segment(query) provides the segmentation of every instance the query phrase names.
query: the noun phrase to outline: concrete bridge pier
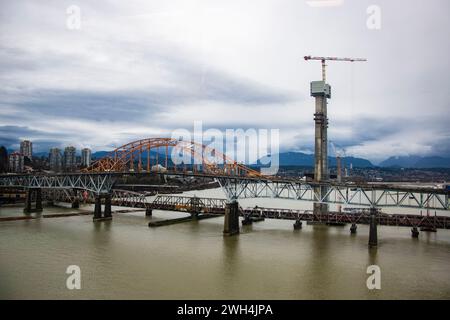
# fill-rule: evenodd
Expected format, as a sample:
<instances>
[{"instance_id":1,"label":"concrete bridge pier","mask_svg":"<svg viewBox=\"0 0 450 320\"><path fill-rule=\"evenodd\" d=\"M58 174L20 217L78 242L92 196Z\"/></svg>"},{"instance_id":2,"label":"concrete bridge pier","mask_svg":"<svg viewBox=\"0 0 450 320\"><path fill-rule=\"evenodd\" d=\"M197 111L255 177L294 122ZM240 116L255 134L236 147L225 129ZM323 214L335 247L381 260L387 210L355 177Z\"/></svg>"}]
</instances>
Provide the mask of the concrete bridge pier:
<instances>
[{"instance_id":1,"label":"concrete bridge pier","mask_svg":"<svg viewBox=\"0 0 450 320\"><path fill-rule=\"evenodd\" d=\"M42 190L39 188L30 188L27 190L25 202L25 207L23 211L26 214L34 212L41 212L43 211L42 198ZM35 208L32 207L33 198L33 194L35 198Z\"/></svg>"},{"instance_id":2,"label":"concrete bridge pier","mask_svg":"<svg viewBox=\"0 0 450 320\"><path fill-rule=\"evenodd\" d=\"M200 200L198 197L194 196L194 197L190 199L190 207L189 212L191 216L191 218L195 220L198 219L198 215L200 212Z\"/></svg>"},{"instance_id":3,"label":"concrete bridge pier","mask_svg":"<svg viewBox=\"0 0 450 320\"><path fill-rule=\"evenodd\" d=\"M239 205L237 201L235 200L230 201L232 202L227 203L225 208L224 225L224 230L223 232L224 236L230 236L234 235L239 234Z\"/></svg>"},{"instance_id":4,"label":"concrete bridge pier","mask_svg":"<svg viewBox=\"0 0 450 320\"><path fill-rule=\"evenodd\" d=\"M25 213L31 213L32 211L32 190L28 189L26 192L25 205L25 207L23 211Z\"/></svg>"},{"instance_id":5,"label":"concrete bridge pier","mask_svg":"<svg viewBox=\"0 0 450 320\"><path fill-rule=\"evenodd\" d=\"M145 216L150 216L151 218L152 214L152 209L148 207L147 207L145 212Z\"/></svg>"},{"instance_id":6,"label":"concrete bridge pier","mask_svg":"<svg viewBox=\"0 0 450 320\"><path fill-rule=\"evenodd\" d=\"M253 220L251 219L250 215L246 215L242 221L242 225L251 225L253 224Z\"/></svg>"},{"instance_id":7,"label":"concrete bridge pier","mask_svg":"<svg viewBox=\"0 0 450 320\"><path fill-rule=\"evenodd\" d=\"M107 194L106 196L105 194L105 203L104 214L104 218L108 220L112 219L112 212L111 208L112 200L112 196L111 194Z\"/></svg>"},{"instance_id":8,"label":"concrete bridge pier","mask_svg":"<svg viewBox=\"0 0 450 320\"><path fill-rule=\"evenodd\" d=\"M96 220L101 219L102 215L101 206L101 199L100 195L96 195L98 196L95 196L94 211L94 216L93 220L95 221Z\"/></svg>"},{"instance_id":9,"label":"concrete bridge pier","mask_svg":"<svg viewBox=\"0 0 450 320\"><path fill-rule=\"evenodd\" d=\"M356 234L357 230L357 226L356 223L352 223L351 227L350 228L350 233L352 234Z\"/></svg>"},{"instance_id":10,"label":"concrete bridge pier","mask_svg":"<svg viewBox=\"0 0 450 320\"><path fill-rule=\"evenodd\" d=\"M293 224L294 230L298 230L302 229L302 221L298 220L295 220L297 221Z\"/></svg>"},{"instance_id":11,"label":"concrete bridge pier","mask_svg":"<svg viewBox=\"0 0 450 320\"><path fill-rule=\"evenodd\" d=\"M375 247L378 245L377 232L377 210L375 207L371 207L370 212L370 224L369 237L369 241L368 243L369 247Z\"/></svg>"},{"instance_id":12,"label":"concrete bridge pier","mask_svg":"<svg viewBox=\"0 0 450 320\"><path fill-rule=\"evenodd\" d=\"M71 208L75 209L79 209L80 206L79 199L74 199L71 204Z\"/></svg>"},{"instance_id":13,"label":"concrete bridge pier","mask_svg":"<svg viewBox=\"0 0 450 320\"><path fill-rule=\"evenodd\" d=\"M43 211L42 198L42 188L41 190L40 188L35 190L36 196L36 207L35 211L37 212L41 212Z\"/></svg>"},{"instance_id":14,"label":"concrete bridge pier","mask_svg":"<svg viewBox=\"0 0 450 320\"><path fill-rule=\"evenodd\" d=\"M94 213L93 221L99 221L112 220L111 203L111 194L104 194L100 195L100 194L95 196L95 200ZM104 199L105 207L104 205L104 210L102 213L102 200Z\"/></svg>"},{"instance_id":15,"label":"concrete bridge pier","mask_svg":"<svg viewBox=\"0 0 450 320\"><path fill-rule=\"evenodd\" d=\"M78 196L78 190L74 190L74 198L71 204L71 208L75 209L79 209L80 206L80 202Z\"/></svg>"},{"instance_id":16,"label":"concrete bridge pier","mask_svg":"<svg viewBox=\"0 0 450 320\"><path fill-rule=\"evenodd\" d=\"M419 236L419 231L417 227L415 225L411 230L411 234L413 238L418 238Z\"/></svg>"}]
</instances>

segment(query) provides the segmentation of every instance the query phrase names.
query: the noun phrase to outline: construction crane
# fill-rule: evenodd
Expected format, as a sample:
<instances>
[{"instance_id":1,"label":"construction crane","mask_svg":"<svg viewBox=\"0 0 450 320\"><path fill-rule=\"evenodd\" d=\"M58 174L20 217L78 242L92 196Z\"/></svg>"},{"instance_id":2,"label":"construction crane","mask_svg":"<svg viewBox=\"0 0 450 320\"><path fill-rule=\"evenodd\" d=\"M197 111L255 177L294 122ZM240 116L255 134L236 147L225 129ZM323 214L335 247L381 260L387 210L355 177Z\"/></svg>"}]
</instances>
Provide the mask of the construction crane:
<instances>
[{"instance_id":1,"label":"construction crane","mask_svg":"<svg viewBox=\"0 0 450 320\"><path fill-rule=\"evenodd\" d=\"M334 151L336 157L337 169L337 182L340 183L342 182L342 170L341 172L342 165L341 167L342 156L346 157L345 156L345 149L342 149L343 153L342 155L340 151L338 151L334 142L330 140L330 143ZM342 207L339 203L337 206L337 211L341 213ZM341 195L338 195L338 201L340 202L342 199Z\"/></svg>"},{"instance_id":2,"label":"construction crane","mask_svg":"<svg viewBox=\"0 0 450 320\"><path fill-rule=\"evenodd\" d=\"M331 99L331 86L326 83L326 61L345 61L350 62L363 61L367 61L366 59L356 58L321 57L310 56L304 56L305 61L313 60L317 60L321 61L322 67L322 81L312 81L310 84L310 90L311 96L315 98L315 111L314 115L315 129L315 161L314 180L317 182L325 181L329 179L328 163L328 134L327 99ZM324 212L328 212L328 205L321 203L313 203L313 209L315 214L320 214ZM316 189L317 192L321 192L321 197L327 197L327 191L326 187L321 189Z\"/></svg>"},{"instance_id":3,"label":"construction crane","mask_svg":"<svg viewBox=\"0 0 450 320\"><path fill-rule=\"evenodd\" d=\"M322 65L322 79L325 83L326 81L326 65L325 61L338 61L357 62L362 62L367 61L367 59L359 58L348 58L328 57L322 57L308 56L303 57L306 61L311 60L317 60L321 61Z\"/></svg>"},{"instance_id":4,"label":"construction crane","mask_svg":"<svg viewBox=\"0 0 450 320\"><path fill-rule=\"evenodd\" d=\"M334 142L330 140L330 143L333 149L334 155L335 153L337 168L337 181L340 183L342 180L342 158L343 156L340 151L338 151ZM345 153L345 150L342 151Z\"/></svg>"}]
</instances>

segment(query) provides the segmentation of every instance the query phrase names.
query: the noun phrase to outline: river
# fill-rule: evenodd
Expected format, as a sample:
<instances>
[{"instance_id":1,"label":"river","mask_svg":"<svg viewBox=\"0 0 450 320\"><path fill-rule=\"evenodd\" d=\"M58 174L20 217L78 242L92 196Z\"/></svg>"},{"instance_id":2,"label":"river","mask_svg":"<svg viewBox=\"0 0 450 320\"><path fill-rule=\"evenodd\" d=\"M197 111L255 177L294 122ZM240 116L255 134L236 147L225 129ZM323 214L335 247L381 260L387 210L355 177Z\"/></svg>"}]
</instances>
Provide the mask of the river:
<instances>
[{"instance_id":1,"label":"river","mask_svg":"<svg viewBox=\"0 0 450 320\"><path fill-rule=\"evenodd\" d=\"M304 223L302 230L293 231L292 220L267 220L242 227L240 236L223 238L223 217L153 228L148 227L148 221L184 216L178 212L155 211L150 219L141 211L114 214L111 222L92 223L92 216L81 216L0 222L0 299L450 299L450 230L439 230L435 233L421 232L418 239L412 239L409 228L378 226L379 245L377 249L368 249L368 226L359 225L357 235L350 235L349 226L341 227L314 226ZM310 208L310 203L277 199L240 200L242 207L254 205L306 209ZM81 290L69 290L66 286L66 270L69 265L78 265L81 271ZM379 265L381 272L381 289L369 290L366 285L368 265ZM224 197L219 189L186 192L196 196ZM0 216L22 215L22 207L0 207ZM45 213L68 213L78 210L68 208L50 207L43 209ZM79 210L93 210L88 205Z\"/></svg>"}]
</instances>

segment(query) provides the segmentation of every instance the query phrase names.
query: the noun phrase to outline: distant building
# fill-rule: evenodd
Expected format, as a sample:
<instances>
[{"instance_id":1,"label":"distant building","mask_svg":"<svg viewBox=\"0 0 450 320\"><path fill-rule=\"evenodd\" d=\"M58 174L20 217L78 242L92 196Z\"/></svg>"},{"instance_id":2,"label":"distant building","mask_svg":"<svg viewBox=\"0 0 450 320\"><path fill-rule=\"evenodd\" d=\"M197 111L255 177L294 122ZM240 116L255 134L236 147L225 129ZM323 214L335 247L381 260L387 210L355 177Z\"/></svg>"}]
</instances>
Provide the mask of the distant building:
<instances>
[{"instance_id":1,"label":"distant building","mask_svg":"<svg viewBox=\"0 0 450 320\"><path fill-rule=\"evenodd\" d=\"M85 149L82 149L81 158L81 165L84 167L89 167L91 163L92 154L91 149L87 148L83 148Z\"/></svg>"},{"instance_id":2,"label":"distant building","mask_svg":"<svg viewBox=\"0 0 450 320\"><path fill-rule=\"evenodd\" d=\"M69 146L65 148L64 153L64 157L63 161L64 163L64 167L65 171L74 171L76 168L76 148L72 146Z\"/></svg>"},{"instance_id":3,"label":"distant building","mask_svg":"<svg viewBox=\"0 0 450 320\"><path fill-rule=\"evenodd\" d=\"M9 160L8 155L7 149L4 146L0 146L0 173L4 173L8 171Z\"/></svg>"},{"instance_id":4,"label":"distant building","mask_svg":"<svg viewBox=\"0 0 450 320\"><path fill-rule=\"evenodd\" d=\"M31 161L32 159L32 142L28 140L23 140L20 144L20 152L23 156L28 157Z\"/></svg>"},{"instance_id":5,"label":"distant building","mask_svg":"<svg viewBox=\"0 0 450 320\"><path fill-rule=\"evenodd\" d=\"M56 172L61 171L62 165L62 157L61 152L59 148L51 148L50 151L49 156L49 160L50 170L54 171Z\"/></svg>"},{"instance_id":6,"label":"distant building","mask_svg":"<svg viewBox=\"0 0 450 320\"><path fill-rule=\"evenodd\" d=\"M24 170L24 156L19 152L14 152L9 155L9 171L13 173L22 173Z\"/></svg>"}]
</instances>

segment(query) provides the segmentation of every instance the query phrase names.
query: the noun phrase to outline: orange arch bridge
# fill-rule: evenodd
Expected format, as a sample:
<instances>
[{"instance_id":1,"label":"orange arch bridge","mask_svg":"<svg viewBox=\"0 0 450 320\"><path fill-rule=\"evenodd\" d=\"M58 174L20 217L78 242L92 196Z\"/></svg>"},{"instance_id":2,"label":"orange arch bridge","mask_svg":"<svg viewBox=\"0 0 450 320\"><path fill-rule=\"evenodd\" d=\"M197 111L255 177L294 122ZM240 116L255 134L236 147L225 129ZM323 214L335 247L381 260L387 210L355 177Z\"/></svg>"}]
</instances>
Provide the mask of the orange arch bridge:
<instances>
[{"instance_id":1,"label":"orange arch bridge","mask_svg":"<svg viewBox=\"0 0 450 320\"><path fill-rule=\"evenodd\" d=\"M176 172L186 172L190 170L195 173L200 173L216 175L235 176L257 177L261 176L260 172L247 167L228 157L223 153L211 147L191 141L186 141L169 138L149 138L131 142L115 149L103 158L96 161L84 171L89 172L148 172L164 170Z\"/></svg>"}]
</instances>

